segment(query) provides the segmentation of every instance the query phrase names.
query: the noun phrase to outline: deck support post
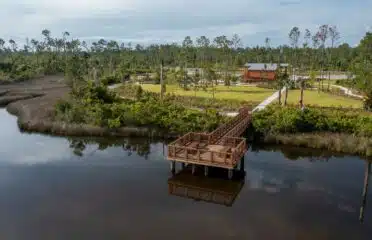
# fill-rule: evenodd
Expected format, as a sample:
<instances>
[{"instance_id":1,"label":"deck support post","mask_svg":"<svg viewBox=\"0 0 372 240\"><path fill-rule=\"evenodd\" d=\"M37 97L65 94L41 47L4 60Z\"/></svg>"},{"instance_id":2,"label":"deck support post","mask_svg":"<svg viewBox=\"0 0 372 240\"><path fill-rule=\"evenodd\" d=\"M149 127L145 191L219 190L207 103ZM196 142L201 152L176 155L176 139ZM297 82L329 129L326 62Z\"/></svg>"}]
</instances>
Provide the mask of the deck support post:
<instances>
[{"instance_id":1,"label":"deck support post","mask_svg":"<svg viewBox=\"0 0 372 240\"><path fill-rule=\"evenodd\" d=\"M192 164L192 175L194 175L196 170L196 165L194 164Z\"/></svg>"},{"instance_id":2,"label":"deck support post","mask_svg":"<svg viewBox=\"0 0 372 240\"><path fill-rule=\"evenodd\" d=\"M233 176L233 169L228 169L228 178L231 180Z\"/></svg>"},{"instance_id":3,"label":"deck support post","mask_svg":"<svg viewBox=\"0 0 372 240\"><path fill-rule=\"evenodd\" d=\"M204 175L207 176L208 176L209 168L208 166L204 166Z\"/></svg>"},{"instance_id":4,"label":"deck support post","mask_svg":"<svg viewBox=\"0 0 372 240\"><path fill-rule=\"evenodd\" d=\"M181 168L184 169L185 169L186 165L183 161L181 164Z\"/></svg>"},{"instance_id":5,"label":"deck support post","mask_svg":"<svg viewBox=\"0 0 372 240\"><path fill-rule=\"evenodd\" d=\"M175 173L176 163L175 161L171 161L170 164L171 172L174 173Z\"/></svg>"},{"instance_id":6,"label":"deck support post","mask_svg":"<svg viewBox=\"0 0 372 240\"><path fill-rule=\"evenodd\" d=\"M240 161L240 171L244 172L245 168L245 157L243 156Z\"/></svg>"}]
</instances>

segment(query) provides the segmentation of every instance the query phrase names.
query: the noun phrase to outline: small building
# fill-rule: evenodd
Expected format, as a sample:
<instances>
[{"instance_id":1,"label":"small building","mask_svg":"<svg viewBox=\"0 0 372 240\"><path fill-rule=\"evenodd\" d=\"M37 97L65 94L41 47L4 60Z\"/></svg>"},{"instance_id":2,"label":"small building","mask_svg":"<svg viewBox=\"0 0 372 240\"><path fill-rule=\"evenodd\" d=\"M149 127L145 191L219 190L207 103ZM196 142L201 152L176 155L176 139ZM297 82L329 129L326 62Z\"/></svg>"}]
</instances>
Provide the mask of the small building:
<instances>
[{"instance_id":1,"label":"small building","mask_svg":"<svg viewBox=\"0 0 372 240\"><path fill-rule=\"evenodd\" d=\"M278 64L268 63L248 63L244 65L243 74L243 82L253 82L270 81L274 81L276 78L276 72L278 68ZM282 71L287 71L289 64L283 63L284 64L280 64L280 68L284 70Z\"/></svg>"}]
</instances>

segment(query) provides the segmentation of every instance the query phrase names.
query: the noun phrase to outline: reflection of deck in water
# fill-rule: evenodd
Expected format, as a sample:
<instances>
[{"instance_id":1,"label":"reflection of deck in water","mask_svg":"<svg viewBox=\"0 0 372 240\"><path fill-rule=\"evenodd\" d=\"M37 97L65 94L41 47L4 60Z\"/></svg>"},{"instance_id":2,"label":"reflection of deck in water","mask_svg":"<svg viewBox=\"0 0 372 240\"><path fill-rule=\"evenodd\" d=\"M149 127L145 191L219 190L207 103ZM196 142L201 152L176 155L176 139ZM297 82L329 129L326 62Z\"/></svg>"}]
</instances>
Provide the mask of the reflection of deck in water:
<instances>
[{"instance_id":1,"label":"reflection of deck in water","mask_svg":"<svg viewBox=\"0 0 372 240\"><path fill-rule=\"evenodd\" d=\"M244 184L244 172L236 170L233 181L221 178L221 172L227 170L223 169L212 168L210 172L210 177L206 177L201 175L193 175L191 169L187 168L182 170L168 179L168 188L169 194L182 197L225 205L227 206L231 206L240 192ZM225 174L222 176L226 176L226 172Z\"/></svg>"}]
</instances>

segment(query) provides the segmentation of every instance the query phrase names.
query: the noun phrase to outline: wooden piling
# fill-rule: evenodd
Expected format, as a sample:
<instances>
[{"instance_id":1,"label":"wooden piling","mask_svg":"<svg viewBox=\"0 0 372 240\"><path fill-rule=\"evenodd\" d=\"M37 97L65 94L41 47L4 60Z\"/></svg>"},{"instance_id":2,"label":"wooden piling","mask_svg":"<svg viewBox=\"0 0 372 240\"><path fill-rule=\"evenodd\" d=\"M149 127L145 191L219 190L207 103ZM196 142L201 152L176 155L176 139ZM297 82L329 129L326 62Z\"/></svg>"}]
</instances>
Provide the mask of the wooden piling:
<instances>
[{"instance_id":1,"label":"wooden piling","mask_svg":"<svg viewBox=\"0 0 372 240\"><path fill-rule=\"evenodd\" d=\"M244 171L245 169L245 157L243 156L240 161L240 171Z\"/></svg>"},{"instance_id":2,"label":"wooden piling","mask_svg":"<svg viewBox=\"0 0 372 240\"><path fill-rule=\"evenodd\" d=\"M233 169L228 169L228 178L231 180L233 176Z\"/></svg>"},{"instance_id":3,"label":"wooden piling","mask_svg":"<svg viewBox=\"0 0 372 240\"><path fill-rule=\"evenodd\" d=\"M196 165L194 164L192 164L192 175L194 175L196 170Z\"/></svg>"},{"instance_id":4,"label":"wooden piling","mask_svg":"<svg viewBox=\"0 0 372 240\"><path fill-rule=\"evenodd\" d=\"M209 168L208 166L204 166L204 175L207 176L208 176Z\"/></svg>"},{"instance_id":5,"label":"wooden piling","mask_svg":"<svg viewBox=\"0 0 372 240\"><path fill-rule=\"evenodd\" d=\"M176 169L176 164L175 166L176 162L175 161L171 161L170 164L171 172L174 173Z\"/></svg>"}]
</instances>

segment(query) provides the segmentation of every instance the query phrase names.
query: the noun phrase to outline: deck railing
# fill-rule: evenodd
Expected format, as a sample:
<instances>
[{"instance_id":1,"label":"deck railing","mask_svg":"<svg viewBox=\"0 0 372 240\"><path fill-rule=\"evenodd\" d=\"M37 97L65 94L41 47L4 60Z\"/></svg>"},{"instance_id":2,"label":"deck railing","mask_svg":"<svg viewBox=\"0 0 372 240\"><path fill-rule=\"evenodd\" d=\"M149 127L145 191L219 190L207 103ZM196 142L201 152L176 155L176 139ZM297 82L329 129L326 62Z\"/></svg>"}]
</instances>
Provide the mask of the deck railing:
<instances>
[{"instance_id":1,"label":"deck railing","mask_svg":"<svg viewBox=\"0 0 372 240\"><path fill-rule=\"evenodd\" d=\"M212 144L216 142L222 137L224 136L236 127L237 124L245 120L249 121L248 118L250 119L250 113L248 108L241 108L238 115L228 122L222 125L211 133L210 136L209 142ZM229 136L235 136L230 134Z\"/></svg>"},{"instance_id":2,"label":"deck railing","mask_svg":"<svg viewBox=\"0 0 372 240\"><path fill-rule=\"evenodd\" d=\"M209 165L221 166L230 167L234 167L240 159L244 154L246 150L246 142L244 138L236 138L226 137L222 140L227 144L223 146L231 147L230 151L215 151L207 149L201 149L192 147L172 145L168 145L168 159L176 159L180 161L188 162L193 163L205 163Z\"/></svg>"},{"instance_id":3,"label":"deck railing","mask_svg":"<svg viewBox=\"0 0 372 240\"><path fill-rule=\"evenodd\" d=\"M249 109L245 108L239 109L239 114L230 121L224 124L211 133L199 133L191 132L186 134L168 145L168 159L171 160L204 165L218 166L228 168L233 168L245 153L247 148L245 139L237 137L243 133L251 120ZM212 150L207 148L208 145L215 145L217 143L223 147L221 151Z\"/></svg>"}]
</instances>

